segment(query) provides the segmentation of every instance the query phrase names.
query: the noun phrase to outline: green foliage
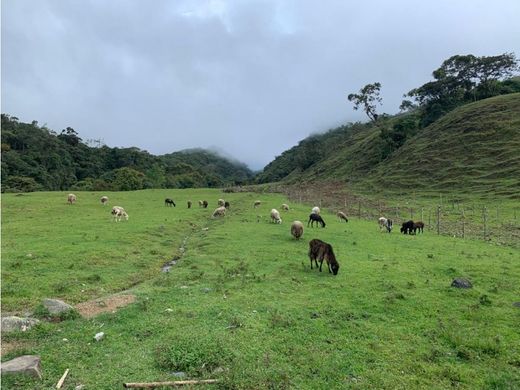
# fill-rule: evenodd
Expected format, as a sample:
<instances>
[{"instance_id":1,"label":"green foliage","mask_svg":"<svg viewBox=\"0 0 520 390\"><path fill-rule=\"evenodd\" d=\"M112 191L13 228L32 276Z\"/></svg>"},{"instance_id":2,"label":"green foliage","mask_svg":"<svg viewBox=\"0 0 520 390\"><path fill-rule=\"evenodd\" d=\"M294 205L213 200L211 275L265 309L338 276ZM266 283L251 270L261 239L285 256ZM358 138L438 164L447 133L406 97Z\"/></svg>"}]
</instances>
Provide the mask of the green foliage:
<instances>
[{"instance_id":1,"label":"green foliage","mask_svg":"<svg viewBox=\"0 0 520 390\"><path fill-rule=\"evenodd\" d=\"M408 115L400 118L390 127L383 127L381 130L380 136L383 141L382 150L382 158L384 159L396 150L400 148L406 141L408 139L414 136L417 132L419 119L417 115Z\"/></svg>"},{"instance_id":2,"label":"green foliage","mask_svg":"<svg viewBox=\"0 0 520 390\"><path fill-rule=\"evenodd\" d=\"M360 90L359 94L352 93L348 95L348 100L354 103L354 110L358 110L361 106L367 115L372 121L377 121L378 115L376 112L376 103L382 104L382 99L380 95L381 84L378 82L374 82L376 83L366 85Z\"/></svg>"},{"instance_id":3,"label":"green foliage","mask_svg":"<svg viewBox=\"0 0 520 390\"><path fill-rule=\"evenodd\" d=\"M116 189L120 191L125 191L138 190L143 188L144 178L144 174L132 168L125 167L115 170L114 175L114 181L113 183Z\"/></svg>"},{"instance_id":4,"label":"green foliage","mask_svg":"<svg viewBox=\"0 0 520 390\"><path fill-rule=\"evenodd\" d=\"M32 192L42 188L32 177L9 176L2 184L2 192Z\"/></svg>"},{"instance_id":5,"label":"green foliage","mask_svg":"<svg viewBox=\"0 0 520 390\"><path fill-rule=\"evenodd\" d=\"M19 122L17 118L2 113L2 175L4 182L3 191L19 191L26 187L30 190L66 190L70 189L100 191L121 189L162 188L214 187L229 184L244 184L249 182L254 174L245 165L225 158L206 150L191 150L160 156L154 156L136 147L126 148L90 147L85 144L73 128L67 127L59 135L34 121L30 124ZM31 178L36 184L24 183L18 178ZM5 186L5 181L17 177L11 180L10 186Z\"/></svg>"}]
</instances>

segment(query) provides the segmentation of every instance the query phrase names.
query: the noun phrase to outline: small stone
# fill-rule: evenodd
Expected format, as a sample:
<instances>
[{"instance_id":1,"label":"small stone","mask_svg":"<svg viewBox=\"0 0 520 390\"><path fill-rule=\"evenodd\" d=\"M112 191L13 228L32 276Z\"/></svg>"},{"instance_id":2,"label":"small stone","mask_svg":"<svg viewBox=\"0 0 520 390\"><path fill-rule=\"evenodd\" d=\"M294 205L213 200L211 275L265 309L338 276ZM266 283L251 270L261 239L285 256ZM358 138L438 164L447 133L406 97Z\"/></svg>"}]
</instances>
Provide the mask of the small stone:
<instances>
[{"instance_id":1,"label":"small stone","mask_svg":"<svg viewBox=\"0 0 520 390\"><path fill-rule=\"evenodd\" d=\"M169 308L165 309L165 312L173 312L173 309Z\"/></svg>"},{"instance_id":2,"label":"small stone","mask_svg":"<svg viewBox=\"0 0 520 390\"><path fill-rule=\"evenodd\" d=\"M32 253L28 253L26 256L26 257L31 258L33 257L33 254Z\"/></svg>"},{"instance_id":3,"label":"small stone","mask_svg":"<svg viewBox=\"0 0 520 390\"><path fill-rule=\"evenodd\" d=\"M520 302L517 302L513 303L513 306L519 308L520 308Z\"/></svg>"},{"instance_id":4,"label":"small stone","mask_svg":"<svg viewBox=\"0 0 520 390\"><path fill-rule=\"evenodd\" d=\"M47 298L42 301L44 307L48 310L50 314L54 315L69 311L74 309L72 306L60 300L54 299L49 299Z\"/></svg>"},{"instance_id":5,"label":"small stone","mask_svg":"<svg viewBox=\"0 0 520 390\"><path fill-rule=\"evenodd\" d=\"M64 342L68 342L68 339L67 338L63 338L62 341Z\"/></svg>"},{"instance_id":6,"label":"small stone","mask_svg":"<svg viewBox=\"0 0 520 390\"><path fill-rule=\"evenodd\" d=\"M184 285L179 287L182 289L186 289L189 287L185 285Z\"/></svg>"},{"instance_id":7,"label":"small stone","mask_svg":"<svg viewBox=\"0 0 520 390\"><path fill-rule=\"evenodd\" d=\"M212 291L211 288L206 287L201 290L205 293L208 293Z\"/></svg>"},{"instance_id":8,"label":"small stone","mask_svg":"<svg viewBox=\"0 0 520 390\"><path fill-rule=\"evenodd\" d=\"M13 316L8 316L10 317L5 317L1 319L1 331L7 333L15 331L24 331L28 330L32 327L40 322L39 320L32 318L28 318Z\"/></svg>"},{"instance_id":9,"label":"small stone","mask_svg":"<svg viewBox=\"0 0 520 390\"><path fill-rule=\"evenodd\" d=\"M207 231L210 229L206 227L207 228L203 228L202 231Z\"/></svg>"},{"instance_id":10,"label":"small stone","mask_svg":"<svg viewBox=\"0 0 520 390\"><path fill-rule=\"evenodd\" d=\"M178 371L180 372L173 372L172 375L179 378L182 378L186 376L186 373L184 372Z\"/></svg>"},{"instance_id":11,"label":"small stone","mask_svg":"<svg viewBox=\"0 0 520 390\"><path fill-rule=\"evenodd\" d=\"M41 366L41 360L39 356L35 355L24 355L2 363L1 368L1 374L24 374L28 375L42 379Z\"/></svg>"},{"instance_id":12,"label":"small stone","mask_svg":"<svg viewBox=\"0 0 520 390\"><path fill-rule=\"evenodd\" d=\"M161 272L166 273L168 273L170 271L171 267L170 265L166 265L161 268Z\"/></svg>"},{"instance_id":13,"label":"small stone","mask_svg":"<svg viewBox=\"0 0 520 390\"><path fill-rule=\"evenodd\" d=\"M78 384L75 388L75 390L83 390L85 387L85 385L81 384L79 386Z\"/></svg>"},{"instance_id":14,"label":"small stone","mask_svg":"<svg viewBox=\"0 0 520 390\"><path fill-rule=\"evenodd\" d=\"M468 289L466 288L472 288L472 284L468 279L462 278L457 278L455 279L454 279L451 285L452 287Z\"/></svg>"},{"instance_id":15,"label":"small stone","mask_svg":"<svg viewBox=\"0 0 520 390\"><path fill-rule=\"evenodd\" d=\"M97 341L99 341L103 339L105 335L104 332L100 332L98 333L94 336L94 339Z\"/></svg>"},{"instance_id":16,"label":"small stone","mask_svg":"<svg viewBox=\"0 0 520 390\"><path fill-rule=\"evenodd\" d=\"M225 371L224 368L220 367L215 368L212 372L212 374L217 374L221 373Z\"/></svg>"}]
</instances>

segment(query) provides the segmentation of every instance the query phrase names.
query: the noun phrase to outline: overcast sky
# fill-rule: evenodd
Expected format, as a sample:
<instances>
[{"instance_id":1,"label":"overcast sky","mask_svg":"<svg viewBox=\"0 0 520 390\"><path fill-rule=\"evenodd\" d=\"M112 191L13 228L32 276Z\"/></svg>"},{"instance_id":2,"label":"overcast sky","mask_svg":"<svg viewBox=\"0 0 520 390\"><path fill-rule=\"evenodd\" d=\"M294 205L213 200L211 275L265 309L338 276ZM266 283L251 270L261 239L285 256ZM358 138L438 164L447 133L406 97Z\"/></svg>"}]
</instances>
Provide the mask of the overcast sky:
<instances>
[{"instance_id":1,"label":"overcast sky","mask_svg":"<svg viewBox=\"0 0 520 390\"><path fill-rule=\"evenodd\" d=\"M57 132L70 125L85 139L101 139L110 147L136 146L153 154L163 154L191 147L216 148L258 169L311 133L320 132L350 121L365 120L363 113L353 111L345 96L368 83L381 81L384 105L380 110L389 113L397 112L403 93L430 80L432 71L454 54L494 55L511 51L520 57L520 0L346 1L272 1L82 0L1 0L1 34L1 110L26 122L36 120Z\"/></svg>"}]
</instances>

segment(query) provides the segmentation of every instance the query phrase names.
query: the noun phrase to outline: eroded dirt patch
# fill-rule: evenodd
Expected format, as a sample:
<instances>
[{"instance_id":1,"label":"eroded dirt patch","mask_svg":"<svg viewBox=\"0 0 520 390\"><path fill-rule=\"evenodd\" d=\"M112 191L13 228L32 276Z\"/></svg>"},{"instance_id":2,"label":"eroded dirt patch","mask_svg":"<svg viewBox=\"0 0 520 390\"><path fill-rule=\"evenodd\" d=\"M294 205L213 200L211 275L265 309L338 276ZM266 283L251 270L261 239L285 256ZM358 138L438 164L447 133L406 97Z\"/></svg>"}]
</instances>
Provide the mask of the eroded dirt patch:
<instances>
[{"instance_id":1,"label":"eroded dirt patch","mask_svg":"<svg viewBox=\"0 0 520 390\"><path fill-rule=\"evenodd\" d=\"M13 341L1 341L0 357L2 357L11 352L17 350L21 350L29 348L34 345L33 344L27 341L15 340L11 340Z\"/></svg>"},{"instance_id":2,"label":"eroded dirt patch","mask_svg":"<svg viewBox=\"0 0 520 390\"><path fill-rule=\"evenodd\" d=\"M87 318L91 318L96 316L102 313L109 312L113 312L120 308L128 305L136 301L136 296L132 294L118 294L81 303L77 304L75 307L82 317Z\"/></svg>"}]
</instances>

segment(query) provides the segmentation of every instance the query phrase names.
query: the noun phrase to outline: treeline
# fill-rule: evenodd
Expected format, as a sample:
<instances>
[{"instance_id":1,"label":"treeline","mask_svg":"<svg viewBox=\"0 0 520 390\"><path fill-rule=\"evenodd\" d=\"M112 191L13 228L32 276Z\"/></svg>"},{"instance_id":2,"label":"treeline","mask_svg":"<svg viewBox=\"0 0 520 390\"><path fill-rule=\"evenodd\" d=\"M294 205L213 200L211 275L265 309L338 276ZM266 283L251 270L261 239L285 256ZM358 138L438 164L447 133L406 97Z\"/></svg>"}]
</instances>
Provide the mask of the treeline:
<instances>
[{"instance_id":1,"label":"treeline","mask_svg":"<svg viewBox=\"0 0 520 390\"><path fill-rule=\"evenodd\" d=\"M400 107L401 113L393 116L376 114L376 104L381 102L379 95L380 83L368 84L357 93L350 94L347 99L355 103L354 109L362 108L370 119L368 123L351 123L318 135L311 135L292 148L284 152L264 168L263 172L256 177L257 183L276 182L291 175L295 176L342 149L345 143L352 142L354 134L376 128L378 136L366 140L365 150L370 150L361 158L368 163L375 165L384 160L401 147L409 139L426 127L457 107L494 96L520 92L520 77L512 77L518 69L518 62L514 54L506 53L498 56L478 57L471 55L456 55L446 60L432 74L434 80L410 91L404 95L407 99L403 101ZM338 160L337 165L344 164Z\"/></svg>"},{"instance_id":2,"label":"treeline","mask_svg":"<svg viewBox=\"0 0 520 390\"><path fill-rule=\"evenodd\" d=\"M2 162L1 166L2 180L2 192L26 192L40 190L61 190L114 191L135 190L149 188L170 188L215 187L248 183L253 177L251 170L244 164L232 161L206 150L200 149L187 150L160 156L155 156L136 147L126 148L112 148L105 145L98 147L88 146L74 129L69 127L63 130L59 134L35 121L29 124L20 122L17 118L2 113L1 118L2 133L1 140Z\"/></svg>"}]
</instances>

